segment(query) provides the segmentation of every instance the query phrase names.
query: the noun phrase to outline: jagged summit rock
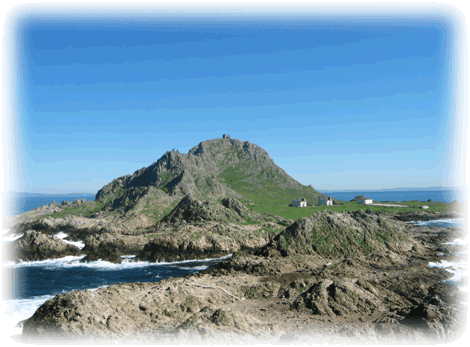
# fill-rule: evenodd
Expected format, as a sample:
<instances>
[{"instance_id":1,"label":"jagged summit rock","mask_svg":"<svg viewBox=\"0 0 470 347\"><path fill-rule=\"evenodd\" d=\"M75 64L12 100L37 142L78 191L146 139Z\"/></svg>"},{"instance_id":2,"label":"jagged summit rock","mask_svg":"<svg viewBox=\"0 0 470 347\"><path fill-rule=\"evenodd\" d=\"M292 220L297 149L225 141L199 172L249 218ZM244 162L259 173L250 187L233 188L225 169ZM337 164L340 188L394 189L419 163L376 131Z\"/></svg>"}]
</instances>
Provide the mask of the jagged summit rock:
<instances>
[{"instance_id":1,"label":"jagged summit rock","mask_svg":"<svg viewBox=\"0 0 470 347\"><path fill-rule=\"evenodd\" d=\"M201 142L184 154L174 150L166 152L158 161L147 167L137 170L134 174L119 177L99 190L96 196L96 200L106 205L108 209L119 209L124 211L137 210L160 207L165 208L173 207L184 197L189 195L202 200L218 200L228 198L236 198L240 200L249 200L247 195L255 193L268 196L291 195L303 195L314 201L323 196L310 186L305 186L296 181L282 169L276 165L265 150L249 141L242 141L225 136L221 138Z\"/></svg>"}]
</instances>

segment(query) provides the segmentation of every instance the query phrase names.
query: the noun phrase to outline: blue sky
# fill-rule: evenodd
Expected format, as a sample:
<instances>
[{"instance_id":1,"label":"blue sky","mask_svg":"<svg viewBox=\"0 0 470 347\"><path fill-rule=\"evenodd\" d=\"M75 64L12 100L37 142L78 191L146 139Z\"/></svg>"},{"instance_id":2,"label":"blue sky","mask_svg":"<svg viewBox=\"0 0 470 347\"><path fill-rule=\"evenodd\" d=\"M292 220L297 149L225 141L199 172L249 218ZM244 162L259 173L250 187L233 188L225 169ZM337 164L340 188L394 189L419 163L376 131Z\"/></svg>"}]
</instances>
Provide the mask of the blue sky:
<instances>
[{"instance_id":1,"label":"blue sky","mask_svg":"<svg viewBox=\"0 0 470 347\"><path fill-rule=\"evenodd\" d=\"M290 17L249 21L169 18L155 18L149 20L117 19L112 21L79 19L64 21L30 20L21 32L19 68L22 82L18 101L18 163L21 167L19 191L48 192L96 191L116 177L129 174L158 160L166 151L174 148L184 153L201 141L219 137L225 132L238 139L248 140L264 148L278 165L299 182L319 190L376 189L403 187L428 187L446 185L452 146L452 111L450 105L450 72L448 28L438 21L379 22L299 20Z\"/></svg>"}]
</instances>

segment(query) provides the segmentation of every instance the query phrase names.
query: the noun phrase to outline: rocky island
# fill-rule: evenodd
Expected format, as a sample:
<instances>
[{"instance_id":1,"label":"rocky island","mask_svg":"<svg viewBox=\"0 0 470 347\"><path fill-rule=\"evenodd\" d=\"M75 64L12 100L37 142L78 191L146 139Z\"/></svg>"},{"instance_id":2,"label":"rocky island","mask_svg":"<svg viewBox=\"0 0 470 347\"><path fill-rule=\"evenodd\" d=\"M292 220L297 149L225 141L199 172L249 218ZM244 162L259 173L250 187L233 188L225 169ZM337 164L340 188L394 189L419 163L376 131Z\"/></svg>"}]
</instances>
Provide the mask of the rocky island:
<instances>
[{"instance_id":1,"label":"rocky island","mask_svg":"<svg viewBox=\"0 0 470 347\"><path fill-rule=\"evenodd\" d=\"M242 141L225 137L204 141L185 154L172 150L148 167L114 180L99 191L94 201L54 203L6 220L3 227L23 236L13 242L7 256L9 260L40 260L80 254L86 255L81 261L87 262L99 259L119 263L123 255L134 254L138 261L174 261L228 257L215 266L195 274L148 283L121 283L93 291L81 290L60 294L44 303L23 325L23 339L113 340L169 343L179 341L192 343L213 341L326 342L400 342L451 341L459 337L466 322L458 287L445 281L453 275L444 269L428 266L429 262L456 256L457 247L445 243L463 235L464 231L454 228L424 227L406 223L410 221L461 217L453 204L426 203L432 208L424 211L407 208L400 212L373 207L364 212L356 202L336 202L335 206L297 208L288 206L292 200L301 196L316 205L323 196L312 187L300 184L274 163L265 150L247 141ZM54 235L65 233L70 241L83 241L83 249L66 244Z\"/></svg>"}]
</instances>

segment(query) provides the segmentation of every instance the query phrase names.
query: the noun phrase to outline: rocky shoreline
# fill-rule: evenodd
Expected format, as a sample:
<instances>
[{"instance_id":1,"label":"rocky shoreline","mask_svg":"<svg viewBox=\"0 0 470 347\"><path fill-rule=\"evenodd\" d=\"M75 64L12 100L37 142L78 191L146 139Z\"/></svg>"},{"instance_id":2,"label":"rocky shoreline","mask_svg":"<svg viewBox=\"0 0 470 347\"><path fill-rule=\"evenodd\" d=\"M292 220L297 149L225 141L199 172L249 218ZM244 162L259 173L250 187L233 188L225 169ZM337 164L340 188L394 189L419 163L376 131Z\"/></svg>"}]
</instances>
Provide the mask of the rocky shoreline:
<instances>
[{"instance_id":1,"label":"rocky shoreline","mask_svg":"<svg viewBox=\"0 0 470 347\"><path fill-rule=\"evenodd\" d=\"M251 342L255 341L288 342L304 342L313 341L362 343L451 341L458 337L464 326L464 314L459 302L463 300L457 286L444 282L453 275L444 269L428 266L430 262L452 258L457 246L443 244L463 235L460 229L423 227L405 223L411 219L425 221L423 214L401 217L361 211L340 213L323 211L297 221L275 220L246 225L214 220L201 220L197 214L184 214L184 207L153 229L125 233L112 232L109 224L98 225L90 218L71 216L51 220L47 218L18 224L16 231L36 227L15 242L18 250L32 248L33 240L45 238L48 249L59 249L52 235L60 229L76 241L85 235L84 262L102 258L119 263L121 254L133 252L138 260L154 261L158 259L175 260L214 258L234 253L232 257L200 273L178 278L170 278L154 283L126 283L113 285L93 291L74 291L59 295L45 302L23 325L22 341L47 339L97 341L171 342L202 343L213 341ZM54 253L42 251L33 252L34 257L70 254L68 250ZM241 208L232 200L233 211L239 215ZM457 217L446 213L429 219ZM192 209L196 203L189 201Z\"/></svg>"}]
</instances>

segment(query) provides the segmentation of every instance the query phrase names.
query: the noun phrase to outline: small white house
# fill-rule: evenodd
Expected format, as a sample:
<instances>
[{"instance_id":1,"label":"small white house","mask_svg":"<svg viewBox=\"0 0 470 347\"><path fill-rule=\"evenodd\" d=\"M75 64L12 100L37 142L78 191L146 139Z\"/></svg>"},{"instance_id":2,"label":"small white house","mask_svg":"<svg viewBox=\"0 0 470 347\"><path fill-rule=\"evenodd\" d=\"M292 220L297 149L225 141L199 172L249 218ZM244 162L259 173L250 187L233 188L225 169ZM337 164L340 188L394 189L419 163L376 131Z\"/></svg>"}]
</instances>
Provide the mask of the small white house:
<instances>
[{"instance_id":1,"label":"small white house","mask_svg":"<svg viewBox=\"0 0 470 347\"><path fill-rule=\"evenodd\" d=\"M296 207L307 207L307 200L306 202L305 198L299 198L292 201L291 206Z\"/></svg>"},{"instance_id":2,"label":"small white house","mask_svg":"<svg viewBox=\"0 0 470 347\"><path fill-rule=\"evenodd\" d=\"M363 200L359 200L359 203L367 205L369 205L373 204L373 199L361 199Z\"/></svg>"},{"instance_id":3,"label":"small white house","mask_svg":"<svg viewBox=\"0 0 470 347\"><path fill-rule=\"evenodd\" d=\"M422 205L424 206L420 206L420 209L428 209L430 208L426 205Z\"/></svg>"},{"instance_id":4,"label":"small white house","mask_svg":"<svg viewBox=\"0 0 470 347\"><path fill-rule=\"evenodd\" d=\"M328 198L320 198L319 201L319 205L332 206L333 204L333 199L330 197L326 197Z\"/></svg>"}]
</instances>

